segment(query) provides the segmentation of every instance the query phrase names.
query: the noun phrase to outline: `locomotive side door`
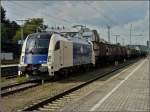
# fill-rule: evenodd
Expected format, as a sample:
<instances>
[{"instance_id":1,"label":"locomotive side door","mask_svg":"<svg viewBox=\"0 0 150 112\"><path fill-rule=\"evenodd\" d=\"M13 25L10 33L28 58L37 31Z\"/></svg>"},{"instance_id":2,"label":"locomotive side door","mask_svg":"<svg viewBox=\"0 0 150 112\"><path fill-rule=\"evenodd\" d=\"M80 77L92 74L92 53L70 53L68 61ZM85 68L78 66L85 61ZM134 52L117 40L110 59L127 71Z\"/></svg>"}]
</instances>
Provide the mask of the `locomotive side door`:
<instances>
[{"instance_id":1,"label":"locomotive side door","mask_svg":"<svg viewBox=\"0 0 150 112\"><path fill-rule=\"evenodd\" d=\"M61 56L62 54L61 58L61 62L63 65L63 67L68 67L73 65L73 55L72 55L73 53L72 49L73 51L72 43L67 41L64 41L62 46L63 48L62 49L64 50L61 50Z\"/></svg>"},{"instance_id":2,"label":"locomotive side door","mask_svg":"<svg viewBox=\"0 0 150 112\"><path fill-rule=\"evenodd\" d=\"M64 49L64 42L62 41L60 41L60 58L59 56L60 60L60 66L62 67L64 63L64 51L63 53Z\"/></svg>"},{"instance_id":3,"label":"locomotive side door","mask_svg":"<svg viewBox=\"0 0 150 112\"><path fill-rule=\"evenodd\" d=\"M60 51L61 51L60 46L60 41L57 41L55 45L54 52L55 53L54 58L54 63L55 71L59 70L60 68L60 54L61 56Z\"/></svg>"}]
</instances>

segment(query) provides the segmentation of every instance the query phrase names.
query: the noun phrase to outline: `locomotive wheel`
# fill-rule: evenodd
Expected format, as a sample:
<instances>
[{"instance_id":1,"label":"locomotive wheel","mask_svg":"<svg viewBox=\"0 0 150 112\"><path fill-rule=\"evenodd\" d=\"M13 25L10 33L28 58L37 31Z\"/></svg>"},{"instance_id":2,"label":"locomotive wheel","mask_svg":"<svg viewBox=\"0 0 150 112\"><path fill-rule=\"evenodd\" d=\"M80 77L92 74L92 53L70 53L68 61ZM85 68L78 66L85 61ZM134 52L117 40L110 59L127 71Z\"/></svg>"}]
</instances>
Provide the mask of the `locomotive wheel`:
<instances>
[{"instance_id":1,"label":"locomotive wheel","mask_svg":"<svg viewBox=\"0 0 150 112\"><path fill-rule=\"evenodd\" d=\"M54 80L58 80L60 77L61 76L57 74L53 74L55 75L51 78Z\"/></svg>"},{"instance_id":2,"label":"locomotive wheel","mask_svg":"<svg viewBox=\"0 0 150 112\"><path fill-rule=\"evenodd\" d=\"M63 74L64 78L67 78L68 76L68 71L66 69Z\"/></svg>"},{"instance_id":3,"label":"locomotive wheel","mask_svg":"<svg viewBox=\"0 0 150 112\"><path fill-rule=\"evenodd\" d=\"M90 66L88 64L85 69L87 73L89 70L90 72Z\"/></svg>"}]
</instances>

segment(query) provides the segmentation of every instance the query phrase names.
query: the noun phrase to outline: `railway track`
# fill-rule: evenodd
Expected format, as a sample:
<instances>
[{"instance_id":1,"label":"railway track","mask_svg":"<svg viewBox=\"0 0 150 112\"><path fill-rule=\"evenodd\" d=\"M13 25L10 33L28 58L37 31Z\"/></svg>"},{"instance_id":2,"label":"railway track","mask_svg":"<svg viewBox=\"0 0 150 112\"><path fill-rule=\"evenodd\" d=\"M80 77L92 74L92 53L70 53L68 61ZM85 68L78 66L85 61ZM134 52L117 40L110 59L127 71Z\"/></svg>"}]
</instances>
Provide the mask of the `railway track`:
<instances>
[{"instance_id":1,"label":"railway track","mask_svg":"<svg viewBox=\"0 0 150 112\"><path fill-rule=\"evenodd\" d=\"M38 82L28 81L27 82L19 83L20 84L15 84L7 86L1 88L1 97L8 96L8 95L16 93L24 90L30 88L40 85L39 84Z\"/></svg>"},{"instance_id":2,"label":"railway track","mask_svg":"<svg viewBox=\"0 0 150 112\"><path fill-rule=\"evenodd\" d=\"M11 76L12 75L4 77L6 79L12 79L17 77L19 75L13 75Z\"/></svg>"},{"instance_id":3,"label":"railway track","mask_svg":"<svg viewBox=\"0 0 150 112\"><path fill-rule=\"evenodd\" d=\"M133 63L130 63L123 65L108 72L103 73L96 77L81 84L70 89L56 95L52 97L50 97L46 99L36 102L34 104L24 108L24 109L18 111L47 111L45 112L50 111L55 111L57 109L56 102L59 102L60 102L60 106L61 105L63 105L62 102L61 103L60 101L65 99L65 103L66 102L70 101L70 96L75 95L73 94L79 91L84 87L85 87L91 83L92 83L97 80L102 78L110 74L120 70L121 69L128 66L132 64Z\"/></svg>"}]
</instances>

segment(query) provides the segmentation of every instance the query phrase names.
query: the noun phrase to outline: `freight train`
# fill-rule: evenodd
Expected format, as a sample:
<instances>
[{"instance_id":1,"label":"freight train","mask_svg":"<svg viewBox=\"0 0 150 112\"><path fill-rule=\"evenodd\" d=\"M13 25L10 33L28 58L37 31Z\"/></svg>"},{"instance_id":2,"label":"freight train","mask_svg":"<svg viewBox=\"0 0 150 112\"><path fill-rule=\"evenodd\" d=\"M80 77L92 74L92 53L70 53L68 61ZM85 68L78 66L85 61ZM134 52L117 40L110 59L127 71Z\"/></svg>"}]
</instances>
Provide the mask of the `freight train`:
<instances>
[{"instance_id":1,"label":"freight train","mask_svg":"<svg viewBox=\"0 0 150 112\"><path fill-rule=\"evenodd\" d=\"M140 51L138 51L134 49L130 49L124 46L116 45L112 45L112 44L100 41L99 35L98 34L96 30L90 30L90 34L86 35L87 31L79 30L81 31L57 32L52 31L50 32L34 33L29 35L26 39L23 45L20 60L18 75L25 75L25 74L31 78L42 79L44 79L50 76L50 77L61 76L68 74L68 72L71 72L82 68L83 69L91 68L102 63L108 62L112 62L121 60L125 60L129 58L133 58L137 57L141 55Z\"/></svg>"}]
</instances>

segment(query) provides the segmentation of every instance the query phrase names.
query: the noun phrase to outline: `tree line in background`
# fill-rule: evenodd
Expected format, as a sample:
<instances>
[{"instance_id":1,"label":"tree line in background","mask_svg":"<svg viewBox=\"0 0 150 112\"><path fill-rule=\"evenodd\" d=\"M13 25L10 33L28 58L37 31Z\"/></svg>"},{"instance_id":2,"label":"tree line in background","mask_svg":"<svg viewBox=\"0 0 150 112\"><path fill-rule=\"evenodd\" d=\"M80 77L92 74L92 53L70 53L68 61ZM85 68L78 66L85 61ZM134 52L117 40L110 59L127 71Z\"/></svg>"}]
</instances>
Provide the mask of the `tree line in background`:
<instances>
[{"instance_id":1,"label":"tree line in background","mask_svg":"<svg viewBox=\"0 0 150 112\"><path fill-rule=\"evenodd\" d=\"M23 38L25 39L27 35L29 35L30 34L38 31L39 33L41 30L45 30L47 27L48 26L44 25L44 22L42 18L36 18L30 19L23 24L23 26L22 26L18 24L14 21L10 21L10 20L6 18L6 9L5 11L3 7L1 7L1 29L2 27L1 34L1 38L2 36L1 41L4 42L8 42L6 43L12 42L14 43L21 39L21 28L23 28Z\"/></svg>"},{"instance_id":2,"label":"tree line in background","mask_svg":"<svg viewBox=\"0 0 150 112\"><path fill-rule=\"evenodd\" d=\"M43 19L41 18L32 18L34 19L30 19L25 22L23 26L20 26L20 29L16 31L16 33L13 39L14 42L15 40L15 42L21 39L21 28L23 28L23 38L24 40L27 36L28 35L32 33L38 32L42 32L41 31L46 29L47 27L47 26L43 24Z\"/></svg>"},{"instance_id":3,"label":"tree line in background","mask_svg":"<svg viewBox=\"0 0 150 112\"><path fill-rule=\"evenodd\" d=\"M12 42L14 35L15 37L16 31L21 27L14 21L10 21L10 20L6 18L6 12L3 8L2 6L1 8L1 42L4 43L8 43Z\"/></svg>"},{"instance_id":4,"label":"tree line in background","mask_svg":"<svg viewBox=\"0 0 150 112\"><path fill-rule=\"evenodd\" d=\"M9 51L12 46L8 46L10 43L10 45L15 44L16 44L19 42L17 41L21 39L21 28L23 31L23 39L25 39L29 34L39 31L37 32L41 32L41 31L46 29L47 27L44 23L43 18L34 18L30 19L27 21L25 21L23 25L19 25L17 22L9 20L10 19L6 18L6 11L1 5L1 47L3 52L10 52L12 51ZM14 51L11 52L15 52L16 51Z\"/></svg>"}]
</instances>

